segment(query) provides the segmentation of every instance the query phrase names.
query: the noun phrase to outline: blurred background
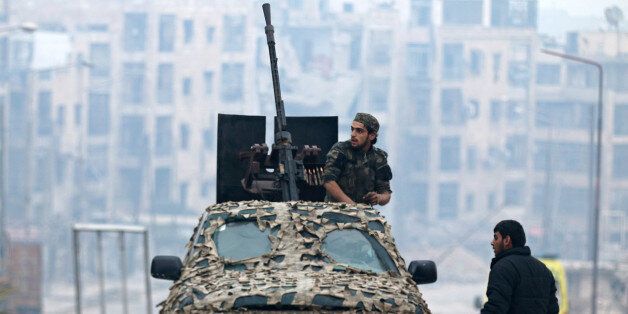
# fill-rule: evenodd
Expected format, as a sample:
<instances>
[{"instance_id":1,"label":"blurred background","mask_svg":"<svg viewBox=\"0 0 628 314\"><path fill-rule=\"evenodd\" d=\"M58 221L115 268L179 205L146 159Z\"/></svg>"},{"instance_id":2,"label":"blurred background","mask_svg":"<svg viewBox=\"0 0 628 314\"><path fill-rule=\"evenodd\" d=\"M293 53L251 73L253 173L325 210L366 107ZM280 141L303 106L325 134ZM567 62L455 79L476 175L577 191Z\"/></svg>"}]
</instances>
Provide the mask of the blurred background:
<instances>
[{"instance_id":1,"label":"blurred background","mask_svg":"<svg viewBox=\"0 0 628 314\"><path fill-rule=\"evenodd\" d=\"M434 313L467 313L476 311L473 300L484 293L492 254L490 243L495 222L510 218L523 223L533 255L556 257L565 267L571 313L591 313L592 269L596 250L595 217L599 213L599 269L597 310L602 313L628 313L628 36L625 17L628 3L618 0L271 0L282 92L288 115L338 115L341 141L349 138L349 125L356 112L371 112L381 123L378 146L388 151L394 177L392 203L380 209L390 222L404 260L433 259L439 268L439 282L419 287ZM182 0L0 0L0 122L1 126L0 311L23 313L69 313L75 309L72 227L76 222L139 225L148 228L149 255L182 255L202 210L215 201L217 113L276 115L260 1ZM83 311L99 312L99 269L103 269L107 312L121 312L122 286L128 286L131 313L145 311L143 240L140 235L82 233L79 241ZM604 68L603 109L599 117L599 75L595 66L544 53L544 49L598 61ZM170 282L151 279L153 307L167 295ZM602 122L599 212L596 200L598 116ZM104 262L100 267L97 247L101 246Z\"/></svg>"}]
</instances>

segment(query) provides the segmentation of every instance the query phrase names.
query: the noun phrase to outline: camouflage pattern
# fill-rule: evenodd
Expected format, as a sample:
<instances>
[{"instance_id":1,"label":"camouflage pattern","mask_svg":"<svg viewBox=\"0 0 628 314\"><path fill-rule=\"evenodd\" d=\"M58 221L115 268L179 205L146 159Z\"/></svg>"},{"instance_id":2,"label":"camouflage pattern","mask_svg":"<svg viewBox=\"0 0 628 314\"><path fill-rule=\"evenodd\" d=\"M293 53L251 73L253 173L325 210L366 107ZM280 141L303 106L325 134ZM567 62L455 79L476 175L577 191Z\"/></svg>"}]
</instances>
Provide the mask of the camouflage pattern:
<instances>
[{"instance_id":1,"label":"camouflage pattern","mask_svg":"<svg viewBox=\"0 0 628 314\"><path fill-rule=\"evenodd\" d=\"M327 159L322 178L324 182L333 181L337 182L343 192L355 202L367 202L362 198L369 192L374 191L378 193L382 193L386 192L391 193L390 184L392 177L392 173L387 161L387 153L379 148L374 147L366 153L359 149L352 149L350 141L336 143L327 154ZM328 192L325 199L327 201L336 201Z\"/></svg>"},{"instance_id":2,"label":"camouflage pattern","mask_svg":"<svg viewBox=\"0 0 628 314\"><path fill-rule=\"evenodd\" d=\"M196 313L251 310L260 311L304 311L387 312L431 313L406 268L405 263L395 246L390 226L379 212L366 205L347 206L346 204L301 202L275 203L263 201L246 201L217 204L207 208L188 244L189 250L180 279L174 283L166 300L159 304L162 312ZM369 235L381 244L399 272L390 270L382 273L359 269L335 262L322 248L326 235L334 230L357 229ZM261 231L271 230L269 237L271 245L270 251L260 256L242 260L230 260L220 256L211 235L229 221L253 221Z\"/></svg>"},{"instance_id":3,"label":"camouflage pattern","mask_svg":"<svg viewBox=\"0 0 628 314\"><path fill-rule=\"evenodd\" d=\"M357 113L353 120L362 123L367 129L367 131L377 133L379 129L379 123L377 119L373 116L367 113Z\"/></svg>"}]
</instances>

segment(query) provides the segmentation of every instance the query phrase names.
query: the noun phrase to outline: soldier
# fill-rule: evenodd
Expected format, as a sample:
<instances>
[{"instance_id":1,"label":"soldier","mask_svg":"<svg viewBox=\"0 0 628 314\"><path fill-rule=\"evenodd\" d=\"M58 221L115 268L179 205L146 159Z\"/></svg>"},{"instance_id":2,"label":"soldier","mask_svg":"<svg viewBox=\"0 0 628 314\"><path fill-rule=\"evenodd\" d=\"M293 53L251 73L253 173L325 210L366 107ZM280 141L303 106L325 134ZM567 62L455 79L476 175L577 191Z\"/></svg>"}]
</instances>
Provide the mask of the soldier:
<instances>
[{"instance_id":1,"label":"soldier","mask_svg":"<svg viewBox=\"0 0 628 314\"><path fill-rule=\"evenodd\" d=\"M336 143L329 151L323 175L324 186L327 191L325 201L342 202L351 204L360 203L383 205L389 203L391 194L390 183L392 173L387 161L387 152L373 146L377 141L379 126L377 119L368 113L357 113L351 125L351 140Z\"/></svg>"}]
</instances>

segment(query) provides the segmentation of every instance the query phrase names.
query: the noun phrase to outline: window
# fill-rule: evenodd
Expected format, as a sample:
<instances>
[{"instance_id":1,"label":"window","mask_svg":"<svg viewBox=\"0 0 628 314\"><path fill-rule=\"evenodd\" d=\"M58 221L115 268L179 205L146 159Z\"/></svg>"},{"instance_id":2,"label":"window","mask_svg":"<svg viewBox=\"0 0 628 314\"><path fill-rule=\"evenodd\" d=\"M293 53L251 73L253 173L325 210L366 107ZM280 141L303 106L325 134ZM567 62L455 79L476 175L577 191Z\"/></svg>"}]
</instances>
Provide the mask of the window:
<instances>
[{"instance_id":1,"label":"window","mask_svg":"<svg viewBox=\"0 0 628 314\"><path fill-rule=\"evenodd\" d=\"M558 188L558 197L557 208L560 214L571 217L587 217L589 210L589 195L588 188L563 185Z\"/></svg>"},{"instance_id":2,"label":"window","mask_svg":"<svg viewBox=\"0 0 628 314\"><path fill-rule=\"evenodd\" d=\"M169 14L160 15L159 22L159 52L173 52L174 50L176 32L175 25L175 15Z\"/></svg>"},{"instance_id":3,"label":"window","mask_svg":"<svg viewBox=\"0 0 628 314\"><path fill-rule=\"evenodd\" d=\"M346 13L352 13L354 9L353 5L354 4L345 2L344 4L343 2L343 12Z\"/></svg>"},{"instance_id":4,"label":"window","mask_svg":"<svg viewBox=\"0 0 628 314\"><path fill-rule=\"evenodd\" d=\"M577 87L592 88L598 86L598 76L597 69L589 65L579 64L569 64L567 67L567 73L566 77L568 86Z\"/></svg>"},{"instance_id":5,"label":"window","mask_svg":"<svg viewBox=\"0 0 628 314\"><path fill-rule=\"evenodd\" d=\"M466 118L466 109L463 103L463 97L461 89L443 89L441 92L441 123L444 125L464 125Z\"/></svg>"},{"instance_id":6,"label":"window","mask_svg":"<svg viewBox=\"0 0 628 314\"><path fill-rule=\"evenodd\" d=\"M227 52L239 52L243 51L245 46L246 32L245 24L246 20L245 16L241 15L233 16L228 16L223 17L223 29L224 33L223 38L223 50Z\"/></svg>"},{"instance_id":7,"label":"window","mask_svg":"<svg viewBox=\"0 0 628 314\"><path fill-rule=\"evenodd\" d=\"M204 74L204 85L205 95L209 96L210 95L213 93L213 79L214 75L213 71L205 71Z\"/></svg>"},{"instance_id":8,"label":"window","mask_svg":"<svg viewBox=\"0 0 628 314\"><path fill-rule=\"evenodd\" d=\"M475 25L480 25L482 22L483 4L483 0L443 0L443 24L452 24Z\"/></svg>"},{"instance_id":9,"label":"window","mask_svg":"<svg viewBox=\"0 0 628 314\"><path fill-rule=\"evenodd\" d=\"M512 135L507 138L506 147L507 155L507 159L506 164L508 168L513 169L525 169L527 161L527 137L524 135Z\"/></svg>"},{"instance_id":10,"label":"window","mask_svg":"<svg viewBox=\"0 0 628 314\"><path fill-rule=\"evenodd\" d=\"M222 101L227 102L234 102L243 100L244 88L244 64L240 63L226 63L222 65L222 73L221 96Z\"/></svg>"},{"instance_id":11,"label":"window","mask_svg":"<svg viewBox=\"0 0 628 314\"><path fill-rule=\"evenodd\" d=\"M1 37L0 40L0 82L4 82L8 78L9 56L9 42L7 37Z\"/></svg>"},{"instance_id":12,"label":"window","mask_svg":"<svg viewBox=\"0 0 628 314\"><path fill-rule=\"evenodd\" d=\"M65 106L61 104L57 107L56 118L56 124L57 126L62 128L65 124L65 118L66 114L65 111ZM0 100L0 102L0 107L2 104Z\"/></svg>"},{"instance_id":13,"label":"window","mask_svg":"<svg viewBox=\"0 0 628 314\"><path fill-rule=\"evenodd\" d=\"M504 194L504 205L509 206L524 206L525 185L523 181L508 181L505 183Z\"/></svg>"},{"instance_id":14,"label":"window","mask_svg":"<svg viewBox=\"0 0 628 314\"><path fill-rule=\"evenodd\" d=\"M188 205L188 200L189 184L186 182L184 182L179 185L179 202L180 208L184 210L187 209Z\"/></svg>"},{"instance_id":15,"label":"window","mask_svg":"<svg viewBox=\"0 0 628 314\"><path fill-rule=\"evenodd\" d=\"M370 32L369 54L369 58L368 60L369 64L377 66L386 66L390 64L391 60L391 55L392 47L390 42L393 37L392 31L386 30L374 30Z\"/></svg>"},{"instance_id":16,"label":"window","mask_svg":"<svg viewBox=\"0 0 628 314\"><path fill-rule=\"evenodd\" d=\"M56 159L55 172L55 182L58 184L64 184L66 180L67 171L68 167L68 157L60 155L57 155Z\"/></svg>"},{"instance_id":17,"label":"window","mask_svg":"<svg viewBox=\"0 0 628 314\"><path fill-rule=\"evenodd\" d=\"M412 0L410 4L410 26L429 26L431 23L431 0Z\"/></svg>"},{"instance_id":18,"label":"window","mask_svg":"<svg viewBox=\"0 0 628 314\"><path fill-rule=\"evenodd\" d=\"M590 145L576 142L558 142L536 141L535 162L535 170L546 170L550 169L552 171L574 173L584 173L588 172L590 159Z\"/></svg>"},{"instance_id":19,"label":"window","mask_svg":"<svg viewBox=\"0 0 628 314\"><path fill-rule=\"evenodd\" d=\"M206 43L209 44L213 43L214 39L215 27L211 26L207 26L206 29L206 34L205 39L206 37Z\"/></svg>"},{"instance_id":20,"label":"window","mask_svg":"<svg viewBox=\"0 0 628 314\"><path fill-rule=\"evenodd\" d=\"M467 170L472 171L476 170L477 168L477 148L474 146L469 146L467 149Z\"/></svg>"},{"instance_id":21,"label":"window","mask_svg":"<svg viewBox=\"0 0 628 314\"><path fill-rule=\"evenodd\" d=\"M527 117L525 104L522 102L512 101L510 101L506 103L507 107L507 113L508 121L510 122L517 123L515 122L521 123L525 122L526 115Z\"/></svg>"},{"instance_id":22,"label":"window","mask_svg":"<svg viewBox=\"0 0 628 314\"><path fill-rule=\"evenodd\" d=\"M484 67L484 55L482 51L480 50L473 49L472 51L471 49L470 64L469 69L470 73L474 76L478 76L482 74L482 71Z\"/></svg>"},{"instance_id":23,"label":"window","mask_svg":"<svg viewBox=\"0 0 628 314\"><path fill-rule=\"evenodd\" d=\"M475 198L473 194L469 193L466 196L465 201L465 205L466 211L470 212L474 211L475 207Z\"/></svg>"},{"instance_id":24,"label":"window","mask_svg":"<svg viewBox=\"0 0 628 314\"><path fill-rule=\"evenodd\" d=\"M182 83L182 92L184 96L189 96L191 95L192 85L192 79L189 77L184 77Z\"/></svg>"},{"instance_id":25,"label":"window","mask_svg":"<svg viewBox=\"0 0 628 314\"><path fill-rule=\"evenodd\" d=\"M455 171L460 169L460 162L461 146L459 137L441 137L440 166L441 171Z\"/></svg>"},{"instance_id":26,"label":"window","mask_svg":"<svg viewBox=\"0 0 628 314\"><path fill-rule=\"evenodd\" d=\"M463 48L463 44L459 43L451 43L443 45L443 54L442 75L444 80L458 81L464 79L464 69Z\"/></svg>"},{"instance_id":27,"label":"window","mask_svg":"<svg viewBox=\"0 0 628 314\"><path fill-rule=\"evenodd\" d=\"M522 27L536 27L537 15L537 0L519 0L515 1L509 0L491 0L491 26Z\"/></svg>"},{"instance_id":28,"label":"window","mask_svg":"<svg viewBox=\"0 0 628 314\"><path fill-rule=\"evenodd\" d=\"M536 69L537 73L536 83L539 85L560 85L560 72L561 68L560 64L546 64L540 63L542 64L538 64Z\"/></svg>"},{"instance_id":29,"label":"window","mask_svg":"<svg viewBox=\"0 0 628 314\"><path fill-rule=\"evenodd\" d=\"M456 219L459 207L458 203L459 185L458 183L440 183L439 186L439 206L438 217L441 219Z\"/></svg>"},{"instance_id":30,"label":"window","mask_svg":"<svg viewBox=\"0 0 628 314\"><path fill-rule=\"evenodd\" d=\"M143 117L134 115L135 116L122 116L119 127L119 134L120 138L119 143L119 155L125 157L142 157L145 151L145 145L147 138L144 128L144 121Z\"/></svg>"},{"instance_id":31,"label":"window","mask_svg":"<svg viewBox=\"0 0 628 314\"><path fill-rule=\"evenodd\" d=\"M589 130L592 122L591 114L591 108L595 105L588 103L573 102L563 101L538 101L536 107L536 112L535 123L537 127L544 128L572 129Z\"/></svg>"},{"instance_id":32,"label":"window","mask_svg":"<svg viewBox=\"0 0 628 314\"><path fill-rule=\"evenodd\" d=\"M613 146L613 178L624 179L628 178L628 162L626 162L628 159L628 144L617 144Z\"/></svg>"},{"instance_id":33,"label":"window","mask_svg":"<svg viewBox=\"0 0 628 314\"><path fill-rule=\"evenodd\" d=\"M193 39L194 35L194 25L193 20L187 19L183 21L184 35L184 43L187 44L191 43Z\"/></svg>"},{"instance_id":34,"label":"window","mask_svg":"<svg viewBox=\"0 0 628 314\"><path fill-rule=\"evenodd\" d=\"M109 95L101 93L90 93L89 98L88 127L88 131L89 135L105 135L109 133L110 125L110 112Z\"/></svg>"},{"instance_id":35,"label":"window","mask_svg":"<svg viewBox=\"0 0 628 314\"><path fill-rule=\"evenodd\" d=\"M430 118L431 112L430 108L431 106L431 90L428 88L420 87L411 85L408 85L407 90L408 93L407 98L410 103L407 109L408 110L407 115L404 115L409 123L417 123L420 125L429 125L431 120ZM413 82L408 82L410 84Z\"/></svg>"},{"instance_id":36,"label":"window","mask_svg":"<svg viewBox=\"0 0 628 314\"><path fill-rule=\"evenodd\" d=\"M156 124L155 149L156 156L164 156L172 154L172 118L168 116L164 116L162 117L157 117Z\"/></svg>"},{"instance_id":37,"label":"window","mask_svg":"<svg viewBox=\"0 0 628 314\"><path fill-rule=\"evenodd\" d=\"M123 83L122 98L124 103L136 105L141 104L144 100L144 77L145 67L144 63L123 63Z\"/></svg>"},{"instance_id":38,"label":"window","mask_svg":"<svg viewBox=\"0 0 628 314\"><path fill-rule=\"evenodd\" d=\"M171 169L167 167L159 167L155 169L153 202L157 206L163 208L169 206L171 201L171 187L170 189L172 178Z\"/></svg>"},{"instance_id":39,"label":"window","mask_svg":"<svg viewBox=\"0 0 628 314\"><path fill-rule=\"evenodd\" d=\"M52 121L52 96L50 91L43 91L38 93L38 106L37 113L38 117L37 124L38 122L37 130L37 134L41 136L52 135L53 124Z\"/></svg>"},{"instance_id":40,"label":"window","mask_svg":"<svg viewBox=\"0 0 628 314\"><path fill-rule=\"evenodd\" d=\"M208 197L209 195L210 185L209 181L203 181L201 185L200 192L201 196L204 197Z\"/></svg>"},{"instance_id":41,"label":"window","mask_svg":"<svg viewBox=\"0 0 628 314\"><path fill-rule=\"evenodd\" d=\"M400 156L402 158L403 162L408 168L407 170L425 173L429 171L430 142L428 137L424 136L409 136L405 141L405 147L409 150Z\"/></svg>"},{"instance_id":42,"label":"window","mask_svg":"<svg viewBox=\"0 0 628 314\"><path fill-rule=\"evenodd\" d=\"M357 70L360 68L362 47L361 49L362 41L362 37L361 32L352 32L351 37L349 55L349 70Z\"/></svg>"},{"instance_id":43,"label":"window","mask_svg":"<svg viewBox=\"0 0 628 314\"><path fill-rule=\"evenodd\" d=\"M189 137L190 129L188 124L181 124L180 127L180 149L185 150L189 149Z\"/></svg>"},{"instance_id":44,"label":"window","mask_svg":"<svg viewBox=\"0 0 628 314\"><path fill-rule=\"evenodd\" d=\"M81 125L82 117L82 105L80 104L75 104L74 107L74 119L76 127Z\"/></svg>"},{"instance_id":45,"label":"window","mask_svg":"<svg viewBox=\"0 0 628 314\"><path fill-rule=\"evenodd\" d=\"M46 154L37 154L35 158L35 178L33 186L34 191L42 192L51 190L52 181L50 165L48 161L49 159Z\"/></svg>"},{"instance_id":46,"label":"window","mask_svg":"<svg viewBox=\"0 0 628 314\"><path fill-rule=\"evenodd\" d=\"M400 203L398 208L404 208L404 215L410 215L411 212L416 214L423 219L427 219L429 194L428 193L429 187L428 183L408 183L404 184L405 188L407 189L408 193L401 193L397 196Z\"/></svg>"},{"instance_id":47,"label":"window","mask_svg":"<svg viewBox=\"0 0 628 314\"><path fill-rule=\"evenodd\" d=\"M361 269L372 271L376 273L382 273L388 271L398 273L396 266L384 247L374 238L365 231L354 229L345 229L343 230L336 230L327 234L323 241L322 250L336 262Z\"/></svg>"},{"instance_id":48,"label":"window","mask_svg":"<svg viewBox=\"0 0 628 314\"><path fill-rule=\"evenodd\" d=\"M614 132L615 135L623 136L628 135L628 104L624 103L625 104L616 104L614 114L613 116Z\"/></svg>"},{"instance_id":49,"label":"window","mask_svg":"<svg viewBox=\"0 0 628 314\"><path fill-rule=\"evenodd\" d=\"M430 58L430 45L426 44L419 44L411 43L407 45L407 55L406 76L410 79L415 79L428 80L430 77L430 67L431 63Z\"/></svg>"},{"instance_id":50,"label":"window","mask_svg":"<svg viewBox=\"0 0 628 314\"><path fill-rule=\"evenodd\" d=\"M109 172L108 163L108 146L105 144L90 144L87 148L87 155L85 167L85 180L88 182L101 182L107 177ZM74 173L80 175L81 171L77 169Z\"/></svg>"},{"instance_id":51,"label":"window","mask_svg":"<svg viewBox=\"0 0 628 314\"><path fill-rule=\"evenodd\" d=\"M90 58L92 65L90 69L90 73L91 77L109 77L111 70L111 53L109 44L101 43L91 43L90 46Z\"/></svg>"},{"instance_id":52,"label":"window","mask_svg":"<svg viewBox=\"0 0 628 314\"><path fill-rule=\"evenodd\" d=\"M173 101L173 91L174 69L172 63L163 63L158 65L157 82L157 103L162 104L171 104Z\"/></svg>"},{"instance_id":53,"label":"window","mask_svg":"<svg viewBox=\"0 0 628 314\"><path fill-rule=\"evenodd\" d=\"M133 167L124 167L119 169L118 170L118 197L117 202L121 203L136 215L139 210L140 201L142 193L142 169Z\"/></svg>"},{"instance_id":54,"label":"window","mask_svg":"<svg viewBox=\"0 0 628 314\"><path fill-rule=\"evenodd\" d=\"M508 82L510 86L515 87L526 87L529 85L530 75L530 65L525 61L510 61L508 64Z\"/></svg>"},{"instance_id":55,"label":"window","mask_svg":"<svg viewBox=\"0 0 628 314\"><path fill-rule=\"evenodd\" d=\"M221 226L212 234L212 239L215 244L218 255L228 260L242 260L262 255L271 251L271 243L269 237L270 233L270 229L266 228L262 232L254 221L242 221L240 222L231 222ZM197 243L205 242L202 234L197 241Z\"/></svg>"},{"instance_id":56,"label":"window","mask_svg":"<svg viewBox=\"0 0 628 314\"><path fill-rule=\"evenodd\" d=\"M129 52L140 52L145 50L146 36L147 32L146 29L147 21L147 17L145 13L126 13L125 16L124 24L123 43L124 51Z\"/></svg>"},{"instance_id":57,"label":"window","mask_svg":"<svg viewBox=\"0 0 628 314\"><path fill-rule=\"evenodd\" d=\"M205 129L203 132L203 145L205 149L211 149L211 148L213 144L213 135L211 130L209 129Z\"/></svg>"},{"instance_id":58,"label":"window","mask_svg":"<svg viewBox=\"0 0 628 314\"><path fill-rule=\"evenodd\" d=\"M389 82L389 78L370 78L369 95L369 106L371 110L376 111L384 111L388 110L388 102Z\"/></svg>"},{"instance_id":59,"label":"window","mask_svg":"<svg viewBox=\"0 0 628 314\"><path fill-rule=\"evenodd\" d=\"M500 122L502 114L502 104L500 101L493 100L490 104L490 119L491 123L497 124Z\"/></svg>"}]
</instances>

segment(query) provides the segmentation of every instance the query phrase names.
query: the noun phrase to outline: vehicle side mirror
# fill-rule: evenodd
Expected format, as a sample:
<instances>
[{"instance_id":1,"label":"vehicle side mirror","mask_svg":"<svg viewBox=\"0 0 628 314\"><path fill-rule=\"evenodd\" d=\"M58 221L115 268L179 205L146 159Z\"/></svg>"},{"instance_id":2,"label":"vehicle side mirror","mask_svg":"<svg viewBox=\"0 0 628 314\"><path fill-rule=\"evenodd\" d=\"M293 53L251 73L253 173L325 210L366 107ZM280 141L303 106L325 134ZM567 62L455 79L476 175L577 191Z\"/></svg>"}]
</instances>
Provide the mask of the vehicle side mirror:
<instances>
[{"instance_id":1,"label":"vehicle side mirror","mask_svg":"<svg viewBox=\"0 0 628 314\"><path fill-rule=\"evenodd\" d=\"M152 261L151 266L151 276L157 279L163 279L176 281L180 278L183 265L179 257L177 256L155 256Z\"/></svg>"},{"instance_id":2,"label":"vehicle side mirror","mask_svg":"<svg viewBox=\"0 0 628 314\"><path fill-rule=\"evenodd\" d=\"M437 269L435 264L433 261L425 260L415 260L410 263L408 270L412 276L412 279L418 284L427 284L436 282L437 278Z\"/></svg>"}]
</instances>

